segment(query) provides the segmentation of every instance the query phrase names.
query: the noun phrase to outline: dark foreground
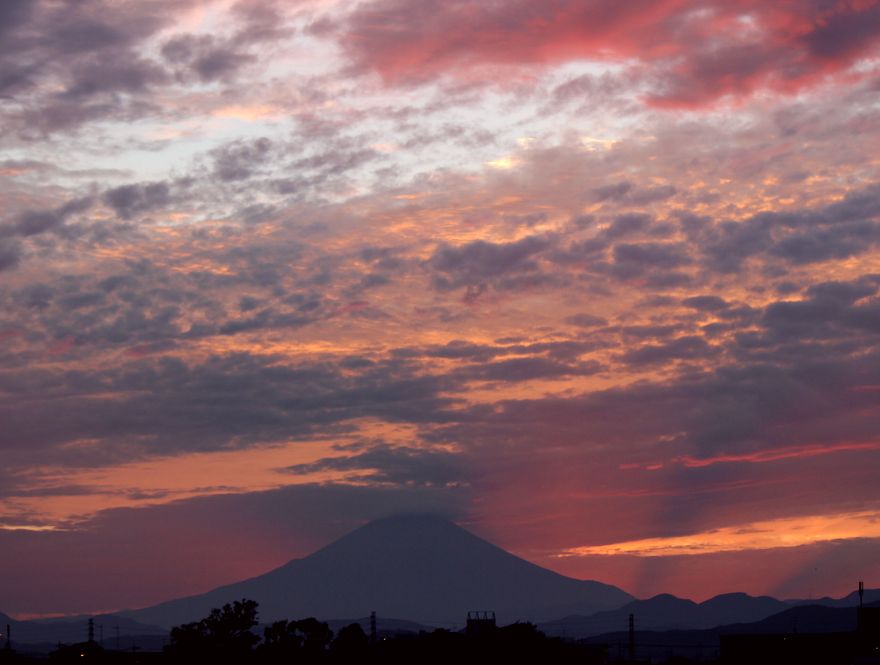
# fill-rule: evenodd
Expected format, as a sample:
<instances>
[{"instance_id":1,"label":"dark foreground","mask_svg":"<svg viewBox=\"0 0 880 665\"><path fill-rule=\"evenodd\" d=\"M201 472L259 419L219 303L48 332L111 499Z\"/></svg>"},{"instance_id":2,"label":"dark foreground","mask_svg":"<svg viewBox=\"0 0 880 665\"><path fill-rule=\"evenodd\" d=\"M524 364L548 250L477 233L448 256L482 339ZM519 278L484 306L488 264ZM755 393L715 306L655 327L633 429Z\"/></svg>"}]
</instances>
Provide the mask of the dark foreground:
<instances>
[{"instance_id":1,"label":"dark foreground","mask_svg":"<svg viewBox=\"0 0 880 665\"><path fill-rule=\"evenodd\" d=\"M547 636L531 623L517 623L497 628L493 613L474 613L468 616L467 629L458 633L444 629L392 635L377 633L374 615L369 636L358 622L342 627L334 634L329 625L314 618L278 621L262 628L262 636L257 634L257 602L244 599L214 610L205 619L173 628L164 651L106 650L93 639L93 625L89 622L89 640L77 644L60 645L46 657L19 654L8 646L0 651L0 665L46 661L51 663L88 662L137 664L148 663L175 665L209 663L292 665L359 663L405 664L522 662L558 665L605 665L611 663L717 663L735 665L807 664L836 665L880 665L880 608L859 608L859 630L848 632L720 635L720 649L685 643L684 633L632 633L575 641Z\"/></svg>"}]
</instances>

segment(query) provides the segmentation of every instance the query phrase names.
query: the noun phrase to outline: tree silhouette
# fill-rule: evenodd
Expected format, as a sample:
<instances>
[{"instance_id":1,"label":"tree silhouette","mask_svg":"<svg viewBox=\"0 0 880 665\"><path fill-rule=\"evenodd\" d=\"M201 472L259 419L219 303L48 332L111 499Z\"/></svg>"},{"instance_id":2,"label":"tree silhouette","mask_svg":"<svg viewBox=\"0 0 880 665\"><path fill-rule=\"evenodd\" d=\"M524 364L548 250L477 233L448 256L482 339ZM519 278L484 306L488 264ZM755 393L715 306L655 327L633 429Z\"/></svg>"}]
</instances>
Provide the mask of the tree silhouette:
<instances>
[{"instance_id":1,"label":"tree silhouette","mask_svg":"<svg viewBox=\"0 0 880 665\"><path fill-rule=\"evenodd\" d=\"M172 658L184 660L208 658L216 661L230 661L246 658L260 638L250 631L257 623L257 601L244 599L212 610L210 614L200 621L186 624L173 628L170 637L170 643L166 650Z\"/></svg>"},{"instance_id":2,"label":"tree silhouette","mask_svg":"<svg viewBox=\"0 0 880 665\"><path fill-rule=\"evenodd\" d=\"M296 630L296 621L279 620L265 627L263 641L257 649L262 661L268 663L289 663L298 661L302 652L303 638L302 634Z\"/></svg>"},{"instance_id":3,"label":"tree silhouette","mask_svg":"<svg viewBox=\"0 0 880 665\"><path fill-rule=\"evenodd\" d=\"M303 650L306 655L313 656L322 653L327 649L333 638L333 632L326 623L318 621L314 616L290 623L295 624L295 628L303 637Z\"/></svg>"},{"instance_id":4,"label":"tree silhouette","mask_svg":"<svg viewBox=\"0 0 880 665\"><path fill-rule=\"evenodd\" d=\"M344 627L340 630L332 644L333 651L341 656L351 657L362 656L366 651L369 645L369 640L360 624L356 623L352 623Z\"/></svg>"},{"instance_id":5,"label":"tree silhouette","mask_svg":"<svg viewBox=\"0 0 880 665\"><path fill-rule=\"evenodd\" d=\"M314 618L309 618L300 620L289 621L283 620L275 622L264 628L264 634L263 643L257 648L261 657L265 662L276 663L286 663L298 660L305 662L312 662L323 655L333 638L333 633L327 624Z\"/></svg>"}]
</instances>

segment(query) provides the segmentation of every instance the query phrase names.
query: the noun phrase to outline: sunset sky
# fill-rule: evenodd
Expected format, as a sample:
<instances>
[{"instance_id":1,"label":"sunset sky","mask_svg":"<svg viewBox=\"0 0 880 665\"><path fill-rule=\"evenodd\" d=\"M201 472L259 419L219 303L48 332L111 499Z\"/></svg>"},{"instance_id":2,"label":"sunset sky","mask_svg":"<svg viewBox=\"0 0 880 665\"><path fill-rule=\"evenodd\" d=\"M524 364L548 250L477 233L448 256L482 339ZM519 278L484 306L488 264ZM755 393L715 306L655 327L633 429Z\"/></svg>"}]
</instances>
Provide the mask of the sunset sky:
<instances>
[{"instance_id":1,"label":"sunset sky","mask_svg":"<svg viewBox=\"0 0 880 665\"><path fill-rule=\"evenodd\" d=\"M844 596L860 580L880 588L880 1L876 0L297 0L3 0L0 14L0 610L19 617L143 606L255 575L312 551L371 519L399 512L437 512L522 557L567 575L610 582L642 598L664 591L699 600L730 590L787 597Z\"/></svg>"}]
</instances>

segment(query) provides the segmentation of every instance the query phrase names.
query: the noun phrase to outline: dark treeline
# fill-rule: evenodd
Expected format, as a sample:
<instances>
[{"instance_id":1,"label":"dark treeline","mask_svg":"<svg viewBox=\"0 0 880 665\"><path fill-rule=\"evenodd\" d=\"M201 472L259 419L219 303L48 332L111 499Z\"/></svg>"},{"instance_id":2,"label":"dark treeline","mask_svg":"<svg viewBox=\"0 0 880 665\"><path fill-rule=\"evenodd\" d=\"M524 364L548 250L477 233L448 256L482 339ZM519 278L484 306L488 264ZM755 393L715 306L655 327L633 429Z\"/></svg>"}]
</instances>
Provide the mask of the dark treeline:
<instances>
[{"instance_id":1,"label":"dark treeline","mask_svg":"<svg viewBox=\"0 0 880 665\"><path fill-rule=\"evenodd\" d=\"M344 627L335 635L328 625L314 618L278 621L264 627L262 638L254 632L258 624L258 605L255 601L241 600L214 610L202 620L172 629L163 660L172 663L214 662L284 664L381 662L386 663L442 663L483 660L493 661L499 658L527 658L534 662L575 663L604 662L601 649L567 643L555 638L548 638L531 623L518 623L473 635L440 629L415 635L401 635L372 641L359 624L354 623Z\"/></svg>"},{"instance_id":2,"label":"dark treeline","mask_svg":"<svg viewBox=\"0 0 880 665\"><path fill-rule=\"evenodd\" d=\"M513 662L550 663L557 665L597 665L645 662L628 659L622 654L611 655L606 645L549 638L532 623L518 623L496 628L494 620L478 622L478 630L452 631L445 629L369 637L359 623L348 624L335 633L328 624L312 617L302 619L277 621L259 628L257 602L244 599L213 610L201 620L172 628L169 642L163 651L125 651L105 650L95 640L60 647L48 655L49 663L101 663L127 665L173 665L224 664L287 665L380 663L386 665ZM0 650L0 665L42 662L39 657L18 654L13 650ZM668 653L652 662L681 664L696 662ZM710 662L698 659L704 665Z\"/></svg>"}]
</instances>

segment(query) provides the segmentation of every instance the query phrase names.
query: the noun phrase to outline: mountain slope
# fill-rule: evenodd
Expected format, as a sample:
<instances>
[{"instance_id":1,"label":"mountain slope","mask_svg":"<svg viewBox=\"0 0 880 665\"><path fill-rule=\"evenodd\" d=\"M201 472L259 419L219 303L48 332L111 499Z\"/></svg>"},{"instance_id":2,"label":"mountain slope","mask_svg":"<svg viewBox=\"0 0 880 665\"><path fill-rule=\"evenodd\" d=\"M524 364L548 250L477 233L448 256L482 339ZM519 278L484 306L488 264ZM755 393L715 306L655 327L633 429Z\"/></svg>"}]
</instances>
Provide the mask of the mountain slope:
<instances>
[{"instance_id":1,"label":"mountain slope","mask_svg":"<svg viewBox=\"0 0 880 665\"><path fill-rule=\"evenodd\" d=\"M519 620L542 620L574 613L588 613L615 608L632 600L632 596L615 587L597 582L575 580L544 569L508 553L444 519L428 516L400 516L372 522L305 558L292 561L268 573L196 596L175 600L125 614L141 622L170 626L202 618L213 608L236 599L249 598L260 602L260 620L264 622L278 619L314 616L324 619L363 615L375 610L380 617L394 617L434 625L463 624L468 610L495 610L501 623Z\"/></svg>"}]
</instances>

